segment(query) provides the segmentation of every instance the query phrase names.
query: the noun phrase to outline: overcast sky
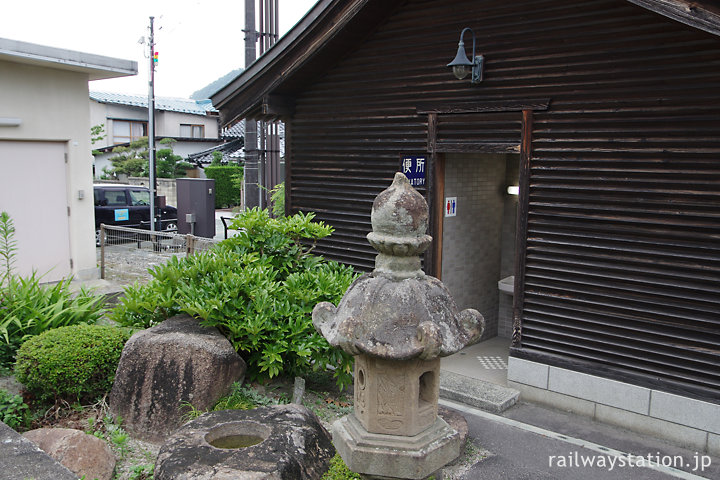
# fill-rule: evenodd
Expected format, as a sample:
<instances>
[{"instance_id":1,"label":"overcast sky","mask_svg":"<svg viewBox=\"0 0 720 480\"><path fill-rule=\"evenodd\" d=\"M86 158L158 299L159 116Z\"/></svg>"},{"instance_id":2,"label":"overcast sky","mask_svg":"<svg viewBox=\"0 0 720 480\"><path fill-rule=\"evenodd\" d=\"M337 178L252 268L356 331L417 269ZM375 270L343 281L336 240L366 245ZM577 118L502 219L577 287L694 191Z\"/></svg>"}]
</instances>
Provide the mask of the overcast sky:
<instances>
[{"instance_id":1,"label":"overcast sky","mask_svg":"<svg viewBox=\"0 0 720 480\"><path fill-rule=\"evenodd\" d=\"M125 0L112 2L100 0L18 0L6 4L0 17L0 37L136 61L140 72L134 77L90 82L90 90L148 95L148 72L147 47L137 42L149 34L149 16L155 16L155 41L159 59L155 80L155 95L187 98L194 92L236 68L244 67L244 0ZM304 16L317 0L279 0L279 19L281 36Z\"/></svg>"}]
</instances>

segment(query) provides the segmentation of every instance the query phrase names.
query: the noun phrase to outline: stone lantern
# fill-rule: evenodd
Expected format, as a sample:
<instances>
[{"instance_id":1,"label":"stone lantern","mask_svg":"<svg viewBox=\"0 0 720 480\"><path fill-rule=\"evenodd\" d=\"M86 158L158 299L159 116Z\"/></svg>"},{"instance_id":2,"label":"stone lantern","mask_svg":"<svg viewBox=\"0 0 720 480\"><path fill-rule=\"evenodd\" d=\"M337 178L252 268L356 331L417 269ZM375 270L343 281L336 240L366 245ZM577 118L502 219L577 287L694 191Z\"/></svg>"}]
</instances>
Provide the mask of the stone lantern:
<instances>
[{"instance_id":1,"label":"stone lantern","mask_svg":"<svg viewBox=\"0 0 720 480\"><path fill-rule=\"evenodd\" d=\"M425 275L421 268L420 256L430 245L432 238L425 233L428 226L428 205L402 173L396 173L393 184L377 196L373 204L371 216L373 230L367 239L378 252L374 271L359 278L352 284L337 307L327 302L319 303L313 311L313 326L333 345L355 356L354 387L354 412L334 423L332 430L334 445L349 468L370 478L423 479L460 455L460 435L437 415L438 407L440 357L451 355L480 338L484 328L484 318L474 309L459 311L447 288L438 279Z\"/></svg>"}]
</instances>

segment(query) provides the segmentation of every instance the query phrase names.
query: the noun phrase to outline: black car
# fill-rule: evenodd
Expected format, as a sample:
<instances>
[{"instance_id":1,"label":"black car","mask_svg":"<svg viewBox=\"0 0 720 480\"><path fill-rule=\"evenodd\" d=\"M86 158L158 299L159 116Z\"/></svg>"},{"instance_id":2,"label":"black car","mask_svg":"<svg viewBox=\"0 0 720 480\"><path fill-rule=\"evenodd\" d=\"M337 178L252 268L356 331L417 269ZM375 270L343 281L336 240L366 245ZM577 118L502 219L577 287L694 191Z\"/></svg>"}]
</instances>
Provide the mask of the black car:
<instances>
[{"instance_id":1,"label":"black car","mask_svg":"<svg viewBox=\"0 0 720 480\"><path fill-rule=\"evenodd\" d=\"M150 229L150 192L147 187L115 184L94 184L94 209L96 233L96 244L100 245L100 224L114 225L137 228ZM161 207L161 226L163 230L177 230L177 209L172 206Z\"/></svg>"}]
</instances>

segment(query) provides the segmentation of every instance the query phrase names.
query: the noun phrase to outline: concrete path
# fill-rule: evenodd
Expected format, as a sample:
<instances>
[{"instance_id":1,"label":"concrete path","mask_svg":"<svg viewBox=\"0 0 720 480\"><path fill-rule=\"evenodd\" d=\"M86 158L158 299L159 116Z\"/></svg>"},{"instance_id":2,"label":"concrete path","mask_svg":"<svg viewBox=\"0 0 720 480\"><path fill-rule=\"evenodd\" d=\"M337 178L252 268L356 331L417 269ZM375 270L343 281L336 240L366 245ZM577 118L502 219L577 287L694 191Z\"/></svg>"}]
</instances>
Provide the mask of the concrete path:
<instances>
[{"instance_id":1,"label":"concrete path","mask_svg":"<svg viewBox=\"0 0 720 480\"><path fill-rule=\"evenodd\" d=\"M520 403L499 416L462 404L441 399L441 404L459 411L468 420L469 435L474 445L490 452L489 456L472 467L462 478L466 480L523 480L630 479L634 480L679 478L686 479L720 479L720 458L681 448L622 429L595 422L590 419L534 405Z\"/></svg>"}]
</instances>

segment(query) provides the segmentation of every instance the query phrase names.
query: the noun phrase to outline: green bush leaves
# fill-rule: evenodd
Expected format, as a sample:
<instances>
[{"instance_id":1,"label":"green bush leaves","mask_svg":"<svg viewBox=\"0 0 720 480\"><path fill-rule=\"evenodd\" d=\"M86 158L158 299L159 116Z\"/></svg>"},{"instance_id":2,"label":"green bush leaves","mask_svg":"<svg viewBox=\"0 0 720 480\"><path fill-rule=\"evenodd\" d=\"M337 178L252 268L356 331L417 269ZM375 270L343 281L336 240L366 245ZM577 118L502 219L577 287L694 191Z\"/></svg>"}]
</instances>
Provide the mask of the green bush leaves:
<instances>
[{"instance_id":1,"label":"green bush leaves","mask_svg":"<svg viewBox=\"0 0 720 480\"><path fill-rule=\"evenodd\" d=\"M352 268L309 254L316 241L331 234L333 228L313 221L314 214L301 214L272 220L266 210L251 209L238 216L231 228L241 230L239 235L223 242L214 249L181 259L175 258L151 271L154 280L145 285L127 288L119 306L112 313L113 319L123 325L147 328L181 312L201 318L206 325L217 327L246 359L250 378L274 377L281 374L302 375L308 371L333 368L338 385L345 386L351 382L352 357L332 347L313 329L311 311L318 302L327 301L337 304L356 276Z\"/></svg>"},{"instance_id":2,"label":"green bush leaves","mask_svg":"<svg viewBox=\"0 0 720 480\"><path fill-rule=\"evenodd\" d=\"M14 395L5 390L0 389L0 420L10 427L16 430L29 427L30 421L30 414L29 407L23 402L23 398L19 395Z\"/></svg>"},{"instance_id":3,"label":"green bush leaves","mask_svg":"<svg viewBox=\"0 0 720 480\"><path fill-rule=\"evenodd\" d=\"M16 377L28 390L42 400L54 398L72 400L95 399L109 391L113 384L115 373L124 345L130 336L125 330L112 326L84 325L73 325L47 331L26 341L17 352Z\"/></svg>"},{"instance_id":4,"label":"green bush leaves","mask_svg":"<svg viewBox=\"0 0 720 480\"><path fill-rule=\"evenodd\" d=\"M237 185L238 181L241 181L244 170L242 166L236 165L209 165L204 168L206 178L211 178L215 180L215 202L216 208L222 208L240 205L241 201L241 190Z\"/></svg>"},{"instance_id":5,"label":"green bush leaves","mask_svg":"<svg viewBox=\"0 0 720 480\"><path fill-rule=\"evenodd\" d=\"M15 353L24 340L54 328L85 323L95 323L103 314L103 299L83 289L79 294L73 295L69 287L70 277L52 285L44 285L40 283L41 278L34 272L29 277L23 278L16 275L8 276L5 287L0 287L0 366L10 367L14 362Z\"/></svg>"}]
</instances>

